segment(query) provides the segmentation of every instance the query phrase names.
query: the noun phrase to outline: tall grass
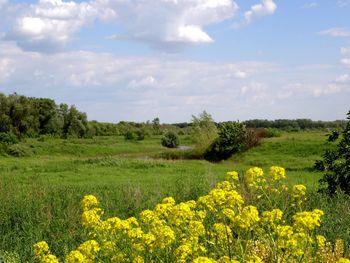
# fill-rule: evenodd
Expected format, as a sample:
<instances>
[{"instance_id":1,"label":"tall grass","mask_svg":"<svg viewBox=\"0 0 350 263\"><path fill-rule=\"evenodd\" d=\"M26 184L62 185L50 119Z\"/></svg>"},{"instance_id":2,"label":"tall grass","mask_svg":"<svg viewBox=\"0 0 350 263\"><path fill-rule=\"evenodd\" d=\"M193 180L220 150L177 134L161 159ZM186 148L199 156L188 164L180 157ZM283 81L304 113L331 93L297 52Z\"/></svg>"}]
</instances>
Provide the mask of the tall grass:
<instances>
[{"instance_id":1,"label":"tall grass","mask_svg":"<svg viewBox=\"0 0 350 263\"><path fill-rule=\"evenodd\" d=\"M172 196L178 201L194 199L207 193L217 181L222 180L227 170L236 170L242 172L252 166L260 166L266 169L272 165L284 166L287 170L289 183L293 184L300 183L306 184L310 190L314 193L321 174L310 170L314 162L321 154L325 137L323 132L286 133L282 137L265 139L262 145L221 163L212 164L202 160L179 160L151 159L169 151L160 145L160 137L156 137L139 142L126 142L122 137L99 137L92 139L73 139L65 140L49 138L42 141L28 140L25 144L33 150L33 156L20 158L0 157L0 263L5 250L15 258L17 254L22 261L32 261L32 244L41 240L47 240L54 254L63 255L74 248L84 240L86 235L80 226L80 217L79 202L85 194L94 194L100 199L107 216L117 215L123 218L135 215L144 209L151 208L166 196ZM321 230L329 238L341 237L350 242L350 210L347 204L350 200L344 196L331 200L318 194L310 194L308 201L311 206L316 206L324 210L326 215Z\"/></svg>"}]
</instances>

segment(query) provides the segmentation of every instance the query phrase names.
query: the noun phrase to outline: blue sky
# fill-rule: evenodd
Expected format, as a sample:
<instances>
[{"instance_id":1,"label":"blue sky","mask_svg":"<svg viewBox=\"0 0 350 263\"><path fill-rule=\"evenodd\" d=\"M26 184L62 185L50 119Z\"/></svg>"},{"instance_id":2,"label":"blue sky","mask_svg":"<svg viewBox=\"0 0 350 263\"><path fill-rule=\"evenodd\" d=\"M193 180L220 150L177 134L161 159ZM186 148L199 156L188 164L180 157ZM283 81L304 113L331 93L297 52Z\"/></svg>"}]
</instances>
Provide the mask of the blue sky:
<instances>
[{"instance_id":1,"label":"blue sky","mask_svg":"<svg viewBox=\"0 0 350 263\"><path fill-rule=\"evenodd\" d=\"M14 92L30 96L53 98L57 101L75 105L92 119L114 122L122 120L144 121L159 117L164 122L175 122L190 121L191 115L206 110L218 121L229 120L292 118L309 118L317 120L343 119L350 107L350 0L281 1L275 0L108 0L73 1L53 0L23 1L0 0L0 92L7 94Z\"/></svg>"}]
</instances>

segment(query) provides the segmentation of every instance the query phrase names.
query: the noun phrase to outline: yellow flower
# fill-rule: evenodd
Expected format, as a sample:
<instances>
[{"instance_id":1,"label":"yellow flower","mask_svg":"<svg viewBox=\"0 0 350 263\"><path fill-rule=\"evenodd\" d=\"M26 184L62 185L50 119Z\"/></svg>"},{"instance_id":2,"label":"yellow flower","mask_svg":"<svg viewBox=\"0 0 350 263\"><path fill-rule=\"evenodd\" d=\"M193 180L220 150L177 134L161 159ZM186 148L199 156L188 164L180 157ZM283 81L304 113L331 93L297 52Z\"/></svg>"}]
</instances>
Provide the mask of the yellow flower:
<instances>
[{"instance_id":1,"label":"yellow flower","mask_svg":"<svg viewBox=\"0 0 350 263\"><path fill-rule=\"evenodd\" d=\"M252 189L258 189L262 187L266 182L265 178L264 177L264 173L262 169L258 167L254 167L247 170L245 176L245 180L247 184L248 187Z\"/></svg>"},{"instance_id":2,"label":"yellow flower","mask_svg":"<svg viewBox=\"0 0 350 263\"><path fill-rule=\"evenodd\" d=\"M177 257L177 262L183 262L185 263L187 258L193 253L191 244L186 242L178 247L175 251L176 259Z\"/></svg>"},{"instance_id":3,"label":"yellow flower","mask_svg":"<svg viewBox=\"0 0 350 263\"><path fill-rule=\"evenodd\" d=\"M218 263L240 263L239 261L231 259L227 256L225 256L221 257L218 261Z\"/></svg>"},{"instance_id":4,"label":"yellow flower","mask_svg":"<svg viewBox=\"0 0 350 263\"><path fill-rule=\"evenodd\" d=\"M82 223L84 227L89 228L93 228L99 226L101 223L102 222L100 217L103 213L102 209L98 208L92 208L94 209L86 210L82 213Z\"/></svg>"},{"instance_id":5,"label":"yellow flower","mask_svg":"<svg viewBox=\"0 0 350 263\"><path fill-rule=\"evenodd\" d=\"M292 196L295 198L301 198L305 196L306 192L306 187L304 185L300 184L298 185L294 185L292 189Z\"/></svg>"},{"instance_id":6,"label":"yellow flower","mask_svg":"<svg viewBox=\"0 0 350 263\"><path fill-rule=\"evenodd\" d=\"M345 258L341 258L336 262L339 263L350 263L350 260Z\"/></svg>"},{"instance_id":7,"label":"yellow flower","mask_svg":"<svg viewBox=\"0 0 350 263\"><path fill-rule=\"evenodd\" d=\"M137 257L133 259L133 263L144 263L145 262L143 258L144 257L138 256Z\"/></svg>"},{"instance_id":8,"label":"yellow flower","mask_svg":"<svg viewBox=\"0 0 350 263\"><path fill-rule=\"evenodd\" d=\"M49 251L49 247L47 243L48 242L42 241L39 242L33 245L34 252L35 254L35 258L39 259L40 258L44 255L48 253Z\"/></svg>"},{"instance_id":9,"label":"yellow flower","mask_svg":"<svg viewBox=\"0 0 350 263\"><path fill-rule=\"evenodd\" d=\"M56 256L55 256L51 254L47 254L49 255L45 255L41 260L41 263L59 263L59 262Z\"/></svg>"},{"instance_id":10,"label":"yellow flower","mask_svg":"<svg viewBox=\"0 0 350 263\"><path fill-rule=\"evenodd\" d=\"M285 179L286 178L285 173L285 169L281 167L275 166L271 166L273 167L270 167L269 175L273 180L278 181L282 179Z\"/></svg>"},{"instance_id":11,"label":"yellow flower","mask_svg":"<svg viewBox=\"0 0 350 263\"><path fill-rule=\"evenodd\" d=\"M320 226L321 220L321 216L324 214L322 210L316 209L311 212L307 212L305 211L296 213L293 217L294 222L293 227L298 230L300 231L307 230L312 230L316 227Z\"/></svg>"},{"instance_id":12,"label":"yellow flower","mask_svg":"<svg viewBox=\"0 0 350 263\"><path fill-rule=\"evenodd\" d=\"M200 221L190 221L188 228L190 235L197 237L206 235L205 234L205 228L202 222Z\"/></svg>"},{"instance_id":13,"label":"yellow flower","mask_svg":"<svg viewBox=\"0 0 350 263\"><path fill-rule=\"evenodd\" d=\"M99 203L96 197L92 195L85 195L83 199L80 204L83 211L89 210L90 209L95 206L98 206Z\"/></svg>"},{"instance_id":14,"label":"yellow flower","mask_svg":"<svg viewBox=\"0 0 350 263\"><path fill-rule=\"evenodd\" d=\"M99 244L94 240L90 240L85 242L78 247L78 249L86 258L91 259L95 259L96 256L100 249Z\"/></svg>"},{"instance_id":15,"label":"yellow flower","mask_svg":"<svg viewBox=\"0 0 350 263\"><path fill-rule=\"evenodd\" d=\"M254 206L246 206L248 207L244 207L240 215L236 217L238 222L238 226L243 229L247 230L251 230L260 220L259 215L259 213L256 207Z\"/></svg>"},{"instance_id":16,"label":"yellow flower","mask_svg":"<svg viewBox=\"0 0 350 263\"><path fill-rule=\"evenodd\" d=\"M226 225L222 223L215 223L213 226L213 234L216 240L217 240L217 244L221 246L222 245L226 245L233 242L232 237L232 230Z\"/></svg>"},{"instance_id":17,"label":"yellow flower","mask_svg":"<svg viewBox=\"0 0 350 263\"><path fill-rule=\"evenodd\" d=\"M81 252L77 250L72 250L68 255L65 260L65 263L85 263L90 262Z\"/></svg>"},{"instance_id":18,"label":"yellow flower","mask_svg":"<svg viewBox=\"0 0 350 263\"><path fill-rule=\"evenodd\" d=\"M270 224L271 226L275 226L276 223L282 220L283 212L279 209L274 209L270 211L266 211L262 212L261 217L262 222Z\"/></svg>"},{"instance_id":19,"label":"yellow flower","mask_svg":"<svg viewBox=\"0 0 350 263\"><path fill-rule=\"evenodd\" d=\"M168 198L164 198L162 201L162 204L166 204L175 205L176 202L175 201L173 197L166 197Z\"/></svg>"},{"instance_id":20,"label":"yellow flower","mask_svg":"<svg viewBox=\"0 0 350 263\"><path fill-rule=\"evenodd\" d=\"M199 257L195 259L194 258L193 263L216 263L216 260L210 258L204 257Z\"/></svg>"},{"instance_id":21,"label":"yellow flower","mask_svg":"<svg viewBox=\"0 0 350 263\"><path fill-rule=\"evenodd\" d=\"M185 203L180 203L180 204L173 206L169 211L169 221L173 224L177 226L188 221L192 220L195 214L194 213L189 205Z\"/></svg>"},{"instance_id":22,"label":"yellow flower","mask_svg":"<svg viewBox=\"0 0 350 263\"><path fill-rule=\"evenodd\" d=\"M228 181L238 181L239 179L238 173L235 171L231 171L226 173L226 178L224 178Z\"/></svg>"},{"instance_id":23,"label":"yellow flower","mask_svg":"<svg viewBox=\"0 0 350 263\"><path fill-rule=\"evenodd\" d=\"M256 256L251 256L251 258L250 256L246 262L249 263L263 263L262 259L260 257Z\"/></svg>"},{"instance_id":24,"label":"yellow flower","mask_svg":"<svg viewBox=\"0 0 350 263\"><path fill-rule=\"evenodd\" d=\"M317 245L320 247L324 247L326 242L326 238L322 235L317 235L316 237Z\"/></svg>"}]
</instances>

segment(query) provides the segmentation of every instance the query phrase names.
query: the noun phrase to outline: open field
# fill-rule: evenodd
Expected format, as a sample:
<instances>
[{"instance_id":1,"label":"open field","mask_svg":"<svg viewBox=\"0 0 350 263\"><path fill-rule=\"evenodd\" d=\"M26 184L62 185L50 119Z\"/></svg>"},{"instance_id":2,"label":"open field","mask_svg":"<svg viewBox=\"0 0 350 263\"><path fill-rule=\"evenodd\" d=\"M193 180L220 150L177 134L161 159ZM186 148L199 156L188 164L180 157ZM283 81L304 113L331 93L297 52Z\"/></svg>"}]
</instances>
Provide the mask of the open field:
<instances>
[{"instance_id":1,"label":"open field","mask_svg":"<svg viewBox=\"0 0 350 263\"><path fill-rule=\"evenodd\" d=\"M265 171L272 165L286 167L289 184L304 183L312 193L309 198L310 206L323 208L326 214L323 226L320 230L330 238L341 237L350 242L350 235L347 227L350 223L346 216L350 214L346 197L339 197L331 202L315 193L318 181L322 174L312 171L313 162L319 158L324 146L325 132L310 132L286 133L281 137L265 139L261 146L252 149L246 153L237 155L226 161L214 164L201 160L167 160L154 158L163 152L170 151L159 145L160 137L155 137L138 142L127 142L121 137L98 137L91 139L72 139L66 140L50 138L40 141L31 138L25 142L33 152L31 156L19 158L9 157L0 157L0 249L18 253L23 260L30 260L32 256L32 243L46 239L55 255L61 255L75 248L86 236L80 225L80 217L79 202L85 194L94 194L101 200L107 216L117 215L121 217L132 216L144 209L151 208L165 196L172 196L178 201L194 199L206 193L218 181L223 179L227 171L235 170L241 173L253 166L263 167ZM189 139L182 138L182 144L190 145Z\"/></svg>"}]
</instances>

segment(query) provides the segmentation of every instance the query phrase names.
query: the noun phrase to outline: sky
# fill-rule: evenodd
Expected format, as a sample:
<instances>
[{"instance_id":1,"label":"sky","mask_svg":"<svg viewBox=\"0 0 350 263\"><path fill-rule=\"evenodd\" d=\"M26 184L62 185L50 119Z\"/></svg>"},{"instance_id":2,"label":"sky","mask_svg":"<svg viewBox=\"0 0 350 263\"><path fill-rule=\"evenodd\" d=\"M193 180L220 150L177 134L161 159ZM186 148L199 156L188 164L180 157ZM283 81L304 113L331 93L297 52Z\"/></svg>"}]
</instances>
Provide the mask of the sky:
<instances>
[{"instance_id":1,"label":"sky","mask_svg":"<svg viewBox=\"0 0 350 263\"><path fill-rule=\"evenodd\" d=\"M197 115L205 109L217 121L258 119L305 118L316 120L327 120L344 119L350 108L350 0L317 0L313 1L291 0L92 0L88 1L42 0L0 0L0 92L8 95L14 92L28 96L53 98L57 103L68 103L87 113L89 119L108 122L129 121L146 121L159 117L162 123L189 122L192 115Z\"/></svg>"}]
</instances>

